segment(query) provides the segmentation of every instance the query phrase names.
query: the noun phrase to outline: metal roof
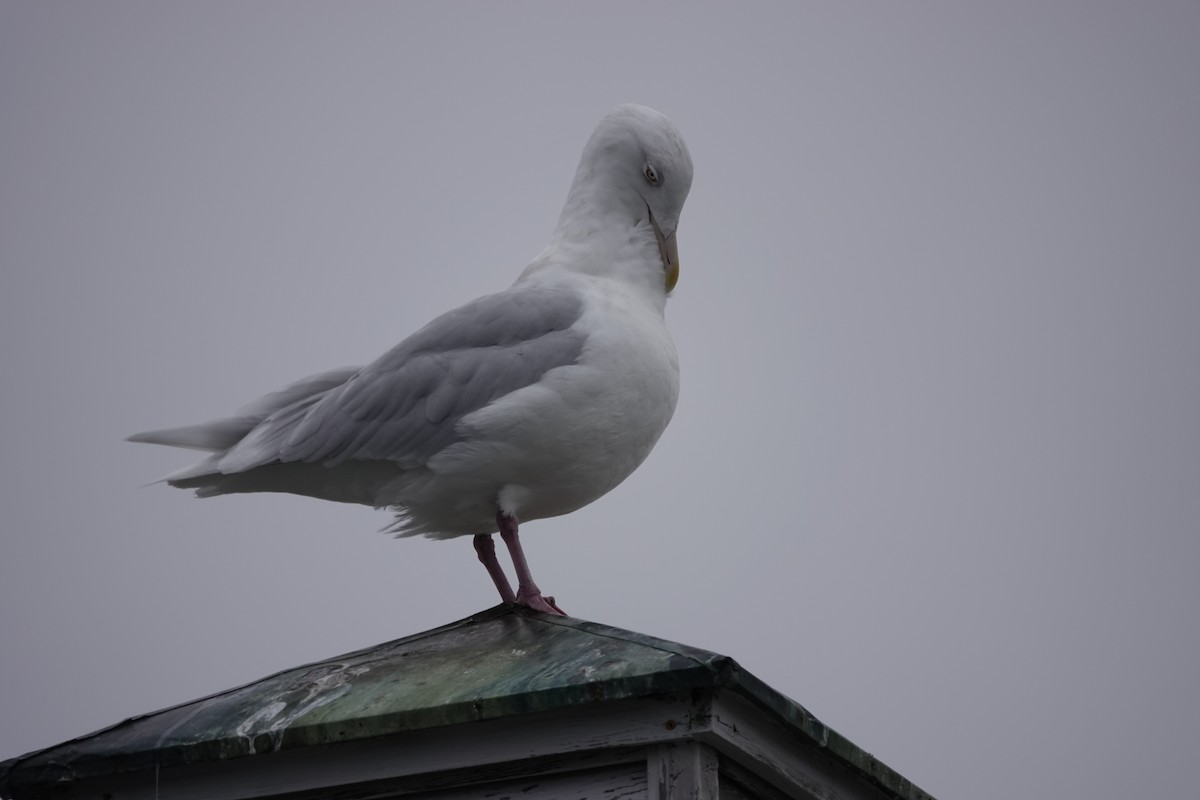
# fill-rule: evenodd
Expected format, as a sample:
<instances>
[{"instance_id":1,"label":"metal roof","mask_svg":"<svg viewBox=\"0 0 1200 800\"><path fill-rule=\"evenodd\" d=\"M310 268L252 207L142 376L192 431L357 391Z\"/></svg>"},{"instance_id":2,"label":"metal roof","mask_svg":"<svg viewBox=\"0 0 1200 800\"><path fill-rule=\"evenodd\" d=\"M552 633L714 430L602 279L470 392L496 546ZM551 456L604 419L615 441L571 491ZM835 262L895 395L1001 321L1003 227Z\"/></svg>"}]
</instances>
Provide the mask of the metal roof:
<instances>
[{"instance_id":1,"label":"metal roof","mask_svg":"<svg viewBox=\"0 0 1200 800\"><path fill-rule=\"evenodd\" d=\"M576 619L551 616L503 604L446 626L320 662L283 671L247 685L157 712L134 717L106 729L0 764L0 795L7 798L20 789L121 772L212 761L321 744L368 739L391 734L568 707L689 690L728 691L744 697L785 726L880 787L906 799L929 797L906 779L820 722L801 706L758 680L727 656L633 632Z\"/></svg>"}]
</instances>

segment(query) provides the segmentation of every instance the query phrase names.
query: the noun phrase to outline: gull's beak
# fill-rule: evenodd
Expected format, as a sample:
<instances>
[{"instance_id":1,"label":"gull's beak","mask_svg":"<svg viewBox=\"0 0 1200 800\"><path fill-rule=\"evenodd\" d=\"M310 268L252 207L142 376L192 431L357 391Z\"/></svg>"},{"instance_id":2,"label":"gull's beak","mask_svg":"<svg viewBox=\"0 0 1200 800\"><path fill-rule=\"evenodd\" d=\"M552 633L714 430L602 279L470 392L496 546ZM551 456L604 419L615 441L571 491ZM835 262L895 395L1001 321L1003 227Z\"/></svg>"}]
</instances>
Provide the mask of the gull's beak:
<instances>
[{"instance_id":1,"label":"gull's beak","mask_svg":"<svg viewBox=\"0 0 1200 800\"><path fill-rule=\"evenodd\" d=\"M664 282L667 293L673 290L677 283L679 275L679 259L675 231L668 236L664 235L657 223L651 214L650 219L659 247L664 269L665 277Z\"/></svg>"}]
</instances>

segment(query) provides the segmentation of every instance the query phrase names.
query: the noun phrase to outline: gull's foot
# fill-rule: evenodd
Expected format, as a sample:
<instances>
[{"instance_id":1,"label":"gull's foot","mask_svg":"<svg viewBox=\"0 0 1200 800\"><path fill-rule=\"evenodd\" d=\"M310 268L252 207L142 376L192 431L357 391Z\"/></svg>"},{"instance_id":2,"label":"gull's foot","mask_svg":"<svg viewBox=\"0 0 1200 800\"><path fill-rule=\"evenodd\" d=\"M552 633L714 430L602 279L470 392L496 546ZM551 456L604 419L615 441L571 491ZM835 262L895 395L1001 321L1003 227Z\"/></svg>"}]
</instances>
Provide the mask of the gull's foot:
<instances>
[{"instance_id":1,"label":"gull's foot","mask_svg":"<svg viewBox=\"0 0 1200 800\"><path fill-rule=\"evenodd\" d=\"M540 593L527 595L519 591L516 601L518 605L523 605L537 611L554 615L569 616L564 612L555 604L553 597L544 597Z\"/></svg>"}]
</instances>

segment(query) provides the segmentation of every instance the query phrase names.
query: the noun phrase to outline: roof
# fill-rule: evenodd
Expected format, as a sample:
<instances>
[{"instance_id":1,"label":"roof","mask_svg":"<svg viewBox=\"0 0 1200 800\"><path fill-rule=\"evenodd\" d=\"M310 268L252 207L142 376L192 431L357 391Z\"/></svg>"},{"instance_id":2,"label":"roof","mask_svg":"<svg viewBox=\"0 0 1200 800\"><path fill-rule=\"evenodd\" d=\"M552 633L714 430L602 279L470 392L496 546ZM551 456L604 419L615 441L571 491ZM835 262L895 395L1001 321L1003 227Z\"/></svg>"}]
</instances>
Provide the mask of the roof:
<instances>
[{"instance_id":1,"label":"roof","mask_svg":"<svg viewBox=\"0 0 1200 800\"><path fill-rule=\"evenodd\" d=\"M0 764L0 796L9 797L24 788L121 772L222 760L265 752L379 737L397 733L583 705L690 690L728 691L745 698L799 736L812 742L876 785L902 798L925 798L929 795L816 719L807 710L757 679L725 655L579 619L550 616L512 605L501 605L448 625L324 661L287 670L240 687L168 709L135 717L105 729Z\"/></svg>"}]
</instances>

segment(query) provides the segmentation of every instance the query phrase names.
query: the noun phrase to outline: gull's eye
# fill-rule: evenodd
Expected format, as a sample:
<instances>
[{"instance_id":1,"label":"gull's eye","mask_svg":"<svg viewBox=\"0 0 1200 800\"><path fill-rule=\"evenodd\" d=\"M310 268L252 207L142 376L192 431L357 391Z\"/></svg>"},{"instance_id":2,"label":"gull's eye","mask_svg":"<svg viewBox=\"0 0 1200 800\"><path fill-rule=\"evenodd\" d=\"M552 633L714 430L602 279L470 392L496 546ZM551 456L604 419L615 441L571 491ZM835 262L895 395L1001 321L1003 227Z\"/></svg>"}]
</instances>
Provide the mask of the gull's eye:
<instances>
[{"instance_id":1,"label":"gull's eye","mask_svg":"<svg viewBox=\"0 0 1200 800\"><path fill-rule=\"evenodd\" d=\"M647 182L653 185L657 185L659 181L659 175L653 166L647 163L644 168L643 174Z\"/></svg>"}]
</instances>

